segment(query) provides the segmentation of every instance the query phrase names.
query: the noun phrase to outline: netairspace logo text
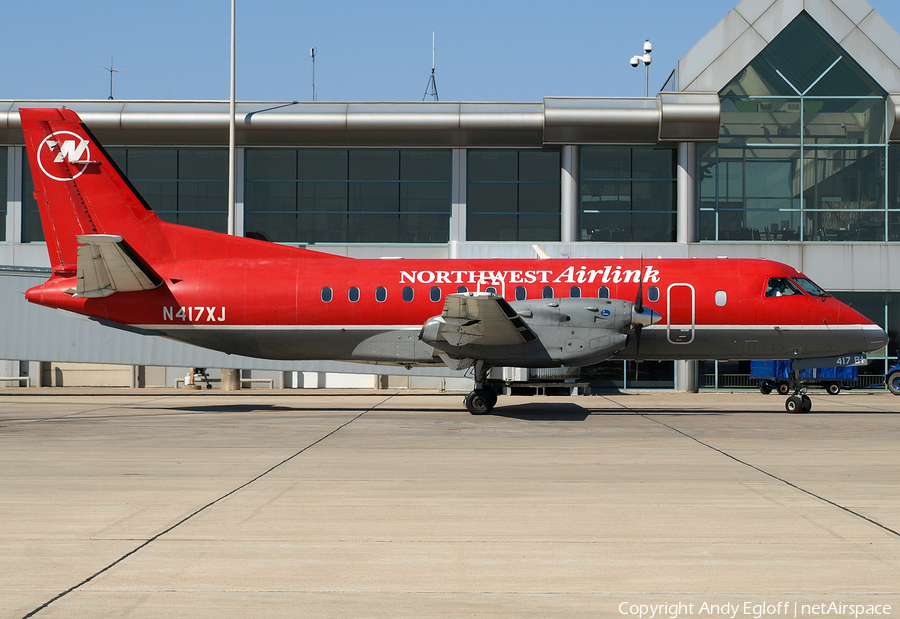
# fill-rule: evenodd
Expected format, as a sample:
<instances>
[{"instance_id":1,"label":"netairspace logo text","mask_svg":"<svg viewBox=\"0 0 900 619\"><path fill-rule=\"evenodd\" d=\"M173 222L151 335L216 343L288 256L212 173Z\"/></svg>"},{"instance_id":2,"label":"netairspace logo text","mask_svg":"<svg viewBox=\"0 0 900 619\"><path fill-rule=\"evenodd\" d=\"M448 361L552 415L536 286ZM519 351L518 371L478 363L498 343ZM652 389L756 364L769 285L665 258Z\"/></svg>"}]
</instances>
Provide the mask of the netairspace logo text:
<instances>
[{"instance_id":1,"label":"netairspace logo text","mask_svg":"<svg viewBox=\"0 0 900 619\"><path fill-rule=\"evenodd\" d=\"M665 618L672 619L689 616L703 616L762 619L764 617L813 617L822 616L851 617L884 616L889 615L892 609L891 605L865 604L853 604L841 602L823 602L810 604L797 602L788 602L768 603L764 602L686 603L682 602L651 604L626 602L619 604L618 611L621 615L649 619Z\"/></svg>"}]
</instances>

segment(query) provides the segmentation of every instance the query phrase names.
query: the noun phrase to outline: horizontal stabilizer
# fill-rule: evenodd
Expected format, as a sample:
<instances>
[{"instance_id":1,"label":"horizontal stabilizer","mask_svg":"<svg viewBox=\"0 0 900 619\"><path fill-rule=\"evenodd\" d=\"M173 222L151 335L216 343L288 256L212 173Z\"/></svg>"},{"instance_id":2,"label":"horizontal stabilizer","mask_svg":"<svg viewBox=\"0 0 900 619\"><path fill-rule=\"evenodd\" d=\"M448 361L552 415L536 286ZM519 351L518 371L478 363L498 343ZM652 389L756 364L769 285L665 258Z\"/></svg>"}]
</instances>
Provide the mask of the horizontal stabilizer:
<instances>
[{"instance_id":1,"label":"horizontal stabilizer","mask_svg":"<svg viewBox=\"0 0 900 619\"><path fill-rule=\"evenodd\" d=\"M82 244L77 248L77 286L73 293L77 296L91 298L105 297L117 292L150 290L159 286L163 281L127 244L120 235L77 235L77 241Z\"/></svg>"}]
</instances>

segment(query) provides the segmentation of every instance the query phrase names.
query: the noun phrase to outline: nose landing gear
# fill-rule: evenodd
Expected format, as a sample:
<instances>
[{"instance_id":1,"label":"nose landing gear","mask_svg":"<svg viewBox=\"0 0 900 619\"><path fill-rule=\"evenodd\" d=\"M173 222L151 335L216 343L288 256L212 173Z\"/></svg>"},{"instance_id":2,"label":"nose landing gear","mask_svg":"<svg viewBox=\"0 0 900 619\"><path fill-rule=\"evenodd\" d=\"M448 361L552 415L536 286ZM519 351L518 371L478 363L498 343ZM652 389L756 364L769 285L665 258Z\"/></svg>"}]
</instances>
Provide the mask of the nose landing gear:
<instances>
[{"instance_id":1,"label":"nose landing gear","mask_svg":"<svg viewBox=\"0 0 900 619\"><path fill-rule=\"evenodd\" d=\"M785 408L788 413L806 413L810 412L812 405L811 399L805 393L801 393L799 389L795 393L787 398L785 404Z\"/></svg>"}]
</instances>

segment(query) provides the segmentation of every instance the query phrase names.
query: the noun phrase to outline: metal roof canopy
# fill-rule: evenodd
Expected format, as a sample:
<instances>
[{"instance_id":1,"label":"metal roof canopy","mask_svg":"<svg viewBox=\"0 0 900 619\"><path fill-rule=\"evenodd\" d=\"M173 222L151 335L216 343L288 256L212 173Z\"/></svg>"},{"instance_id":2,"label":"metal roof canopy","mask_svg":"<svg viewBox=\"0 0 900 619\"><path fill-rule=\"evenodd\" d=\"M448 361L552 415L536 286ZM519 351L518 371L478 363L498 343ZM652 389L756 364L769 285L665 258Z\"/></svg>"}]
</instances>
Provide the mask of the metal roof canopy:
<instances>
[{"instance_id":1,"label":"metal roof canopy","mask_svg":"<svg viewBox=\"0 0 900 619\"><path fill-rule=\"evenodd\" d=\"M241 102L236 109L237 143L243 146L276 145L309 146L512 147L540 147L546 144L641 144L665 141L714 141L718 135L719 105L715 93L661 93L658 97L634 99L594 98L546 98L543 103L303 103ZM195 144L214 145L226 142L228 126L228 102L73 101L8 101L0 103L0 142L14 144L23 143L18 109L22 107L68 107L76 111L101 141L113 145Z\"/></svg>"}]
</instances>

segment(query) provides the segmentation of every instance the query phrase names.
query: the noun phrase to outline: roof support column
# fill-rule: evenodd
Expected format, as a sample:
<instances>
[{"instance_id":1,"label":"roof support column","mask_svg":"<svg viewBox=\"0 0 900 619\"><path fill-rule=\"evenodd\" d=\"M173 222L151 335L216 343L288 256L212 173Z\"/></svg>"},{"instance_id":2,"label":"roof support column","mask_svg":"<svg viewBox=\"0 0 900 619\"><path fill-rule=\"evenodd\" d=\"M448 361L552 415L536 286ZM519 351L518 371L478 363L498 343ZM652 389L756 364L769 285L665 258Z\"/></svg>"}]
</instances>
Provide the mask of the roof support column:
<instances>
[{"instance_id":1,"label":"roof support column","mask_svg":"<svg viewBox=\"0 0 900 619\"><path fill-rule=\"evenodd\" d=\"M699 205L697 199L697 147L695 142L682 142L678 143L676 176L677 188L677 242L685 244L697 242L698 238L697 222ZM680 392L697 392L699 388L699 362L694 360L680 360L675 362L676 390Z\"/></svg>"},{"instance_id":2,"label":"roof support column","mask_svg":"<svg viewBox=\"0 0 900 619\"><path fill-rule=\"evenodd\" d=\"M677 232L676 241L684 244L697 242L698 232L697 224L698 220L697 183L697 145L693 142L680 142L678 146L676 179L677 185Z\"/></svg>"},{"instance_id":3,"label":"roof support column","mask_svg":"<svg viewBox=\"0 0 900 619\"><path fill-rule=\"evenodd\" d=\"M466 223L467 193L467 149L453 149L452 153L451 174L451 209L449 242L449 258L457 258L458 243L466 241L467 227Z\"/></svg>"},{"instance_id":4,"label":"roof support column","mask_svg":"<svg viewBox=\"0 0 900 619\"><path fill-rule=\"evenodd\" d=\"M561 208L561 228L560 241L565 242L575 242L580 241L580 147L576 145L563 145L561 152L561 192L560 196Z\"/></svg>"}]
</instances>

